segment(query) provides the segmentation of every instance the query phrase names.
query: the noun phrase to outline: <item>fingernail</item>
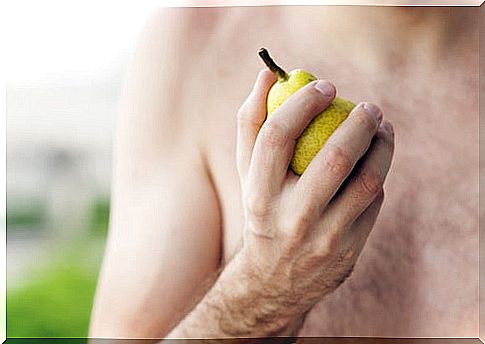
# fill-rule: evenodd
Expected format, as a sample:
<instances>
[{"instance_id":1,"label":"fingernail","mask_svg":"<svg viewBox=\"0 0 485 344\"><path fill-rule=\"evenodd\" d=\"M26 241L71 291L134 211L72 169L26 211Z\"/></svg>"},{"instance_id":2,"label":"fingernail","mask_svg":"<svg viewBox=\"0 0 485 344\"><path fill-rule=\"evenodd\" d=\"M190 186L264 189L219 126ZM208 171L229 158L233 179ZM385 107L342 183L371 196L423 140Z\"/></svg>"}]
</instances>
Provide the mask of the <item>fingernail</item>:
<instances>
[{"instance_id":1,"label":"fingernail","mask_svg":"<svg viewBox=\"0 0 485 344\"><path fill-rule=\"evenodd\" d=\"M331 83L327 81L321 80L317 82L314 87L321 93L325 96L327 97L331 97L334 96L335 90L335 89Z\"/></svg>"},{"instance_id":2,"label":"fingernail","mask_svg":"<svg viewBox=\"0 0 485 344\"><path fill-rule=\"evenodd\" d=\"M382 114L379 108L375 105L371 103L364 103L363 107L366 112L375 117L376 120L379 121L382 119Z\"/></svg>"},{"instance_id":3,"label":"fingernail","mask_svg":"<svg viewBox=\"0 0 485 344\"><path fill-rule=\"evenodd\" d=\"M391 135L395 134L394 133L392 125L387 121L383 121L380 126L388 133Z\"/></svg>"}]
</instances>

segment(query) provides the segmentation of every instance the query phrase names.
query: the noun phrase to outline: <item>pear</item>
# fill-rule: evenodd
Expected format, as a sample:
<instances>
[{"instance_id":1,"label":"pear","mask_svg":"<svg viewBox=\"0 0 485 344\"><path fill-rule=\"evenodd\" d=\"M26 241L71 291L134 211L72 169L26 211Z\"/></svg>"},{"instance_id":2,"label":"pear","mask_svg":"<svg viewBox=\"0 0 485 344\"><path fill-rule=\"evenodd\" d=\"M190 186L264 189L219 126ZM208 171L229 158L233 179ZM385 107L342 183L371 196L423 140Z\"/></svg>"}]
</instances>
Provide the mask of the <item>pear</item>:
<instances>
[{"instance_id":1,"label":"pear","mask_svg":"<svg viewBox=\"0 0 485 344\"><path fill-rule=\"evenodd\" d=\"M356 105L350 101L336 96L332 103L322 112L315 117L306 128L297 140L293 156L290 165L291 170L298 175L302 174L315 156L338 126L347 118L349 114ZM270 90L267 97L267 119L271 116L277 108L283 104L289 97L299 89L317 78L310 73L301 69L296 69L287 73L274 62L265 48L261 48L258 53L268 68L275 73L277 77L277 81Z\"/></svg>"}]
</instances>

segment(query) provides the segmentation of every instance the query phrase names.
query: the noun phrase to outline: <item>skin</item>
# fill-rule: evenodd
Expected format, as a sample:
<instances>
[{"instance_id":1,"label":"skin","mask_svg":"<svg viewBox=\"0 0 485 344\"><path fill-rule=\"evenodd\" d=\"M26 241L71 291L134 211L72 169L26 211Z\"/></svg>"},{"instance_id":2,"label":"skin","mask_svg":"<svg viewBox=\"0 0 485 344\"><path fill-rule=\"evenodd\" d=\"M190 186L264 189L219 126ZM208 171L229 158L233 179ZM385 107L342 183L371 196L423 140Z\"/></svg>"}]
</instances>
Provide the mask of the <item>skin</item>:
<instances>
[{"instance_id":1,"label":"skin","mask_svg":"<svg viewBox=\"0 0 485 344\"><path fill-rule=\"evenodd\" d=\"M327 81L313 82L298 91L265 122L266 94L275 80L272 72L261 71L253 91L240 110L238 116L238 168L242 190L245 215L244 239L242 247L201 302L171 333L169 337L258 337L283 334L295 320L308 312L310 308L324 296L334 291L350 273L373 225L383 200L382 185L390 165L393 148L393 131L389 122L382 122L382 115L377 106L367 103L359 105L331 137L300 178L288 171L296 140L313 117L325 109L335 97L335 88ZM366 153L365 157L346 185L342 185L358 161Z\"/></svg>"},{"instance_id":2,"label":"skin","mask_svg":"<svg viewBox=\"0 0 485 344\"><path fill-rule=\"evenodd\" d=\"M117 128L110 231L92 319L91 337L214 337L284 335L297 334L315 336L477 336L478 203L478 145L476 17L470 9L433 9L263 7L259 8L177 9L157 11L147 24L125 82ZM381 109L377 119L360 105L337 131L300 179L286 171L295 139L311 118L328 105L335 94L335 84L343 97ZM263 122L265 96L275 77L265 70L253 81L261 66L255 51L266 45L284 68L302 68L332 81L329 93L319 92L313 82L296 94L269 121ZM382 190L394 150L394 157L385 188L385 202Z\"/></svg>"}]
</instances>

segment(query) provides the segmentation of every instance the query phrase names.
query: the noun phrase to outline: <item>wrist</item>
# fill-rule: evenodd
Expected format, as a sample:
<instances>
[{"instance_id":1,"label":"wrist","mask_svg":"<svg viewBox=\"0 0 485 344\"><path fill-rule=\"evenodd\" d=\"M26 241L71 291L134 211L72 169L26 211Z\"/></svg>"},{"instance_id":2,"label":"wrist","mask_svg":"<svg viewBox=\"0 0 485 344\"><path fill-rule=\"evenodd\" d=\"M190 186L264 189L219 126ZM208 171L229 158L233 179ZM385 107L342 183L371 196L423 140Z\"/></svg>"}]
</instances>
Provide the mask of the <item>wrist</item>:
<instances>
[{"instance_id":1,"label":"wrist","mask_svg":"<svg viewBox=\"0 0 485 344\"><path fill-rule=\"evenodd\" d=\"M263 284L264 278L252 260L246 253L243 248L222 273L214 291L217 298L213 300L221 309L219 323L220 329L230 337L261 337L281 335L290 325L294 317L285 305L284 297L271 287L274 293L268 293L268 286Z\"/></svg>"}]
</instances>

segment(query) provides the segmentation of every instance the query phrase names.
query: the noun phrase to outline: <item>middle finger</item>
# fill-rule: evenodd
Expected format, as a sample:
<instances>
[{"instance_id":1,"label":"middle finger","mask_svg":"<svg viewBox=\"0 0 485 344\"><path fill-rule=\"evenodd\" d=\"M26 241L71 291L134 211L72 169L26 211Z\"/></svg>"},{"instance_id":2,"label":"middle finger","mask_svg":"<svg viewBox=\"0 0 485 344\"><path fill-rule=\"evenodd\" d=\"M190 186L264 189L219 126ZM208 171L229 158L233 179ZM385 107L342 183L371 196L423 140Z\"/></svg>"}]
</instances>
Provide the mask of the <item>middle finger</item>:
<instances>
[{"instance_id":1,"label":"middle finger","mask_svg":"<svg viewBox=\"0 0 485 344\"><path fill-rule=\"evenodd\" d=\"M264 123L257 137L248 174L249 182L261 191L270 188L269 192L273 194L280 189L288 171L288 166L292 157L296 140L314 117L330 105L335 96L335 87L327 81L320 80L308 84L287 99Z\"/></svg>"}]
</instances>

